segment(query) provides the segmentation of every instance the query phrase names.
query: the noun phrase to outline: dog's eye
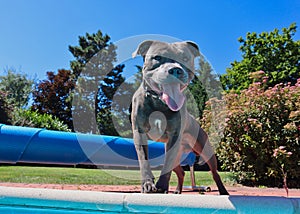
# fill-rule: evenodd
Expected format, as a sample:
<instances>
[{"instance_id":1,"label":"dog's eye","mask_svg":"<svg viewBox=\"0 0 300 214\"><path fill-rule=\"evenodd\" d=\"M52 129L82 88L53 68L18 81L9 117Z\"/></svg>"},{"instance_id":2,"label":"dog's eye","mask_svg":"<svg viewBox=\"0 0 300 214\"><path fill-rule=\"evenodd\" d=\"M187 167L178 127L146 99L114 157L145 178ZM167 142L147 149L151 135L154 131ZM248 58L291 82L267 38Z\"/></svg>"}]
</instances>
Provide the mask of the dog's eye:
<instances>
[{"instance_id":1,"label":"dog's eye","mask_svg":"<svg viewBox=\"0 0 300 214\"><path fill-rule=\"evenodd\" d=\"M160 56L156 56L153 58L157 61L161 61L162 57Z\"/></svg>"}]
</instances>

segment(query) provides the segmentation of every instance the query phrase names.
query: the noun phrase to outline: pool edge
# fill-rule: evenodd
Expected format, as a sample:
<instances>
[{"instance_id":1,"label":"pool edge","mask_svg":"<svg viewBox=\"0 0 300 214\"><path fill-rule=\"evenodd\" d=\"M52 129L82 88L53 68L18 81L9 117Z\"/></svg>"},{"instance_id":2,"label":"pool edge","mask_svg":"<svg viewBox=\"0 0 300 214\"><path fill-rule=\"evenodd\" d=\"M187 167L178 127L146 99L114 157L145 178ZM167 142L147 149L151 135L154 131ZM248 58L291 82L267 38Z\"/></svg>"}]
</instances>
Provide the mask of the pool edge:
<instances>
[{"instance_id":1,"label":"pool edge","mask_svg":"<svg viewBox=\"0 0 300 214\"><path fill-rule=\"evenodd\" d=\"M0 186L0 203L19 203L9 198L20 198L29 199L25 203L32 204L36 200L50 200L52 204L48 206L66 206L59 203L52 203L54 201L60 201L69 202L69 206L82 208L84 206L89 209L98 210L106 210L118 212L126 211L127 212L150 212L163 212L174 213L179 211L179 209L188 209L191 211L198 211L203 209L209 212L214 211L226 211L226 213L249 213L249 211L253 210L270 213L300 213L300 198L295 197L289 198L282 197L244 196L229 196L197 195L151 194L129 193L118 193L102 192L75 190L67 190L45 189L36 188L6 187Z\"/></svg>"}]
</instances>

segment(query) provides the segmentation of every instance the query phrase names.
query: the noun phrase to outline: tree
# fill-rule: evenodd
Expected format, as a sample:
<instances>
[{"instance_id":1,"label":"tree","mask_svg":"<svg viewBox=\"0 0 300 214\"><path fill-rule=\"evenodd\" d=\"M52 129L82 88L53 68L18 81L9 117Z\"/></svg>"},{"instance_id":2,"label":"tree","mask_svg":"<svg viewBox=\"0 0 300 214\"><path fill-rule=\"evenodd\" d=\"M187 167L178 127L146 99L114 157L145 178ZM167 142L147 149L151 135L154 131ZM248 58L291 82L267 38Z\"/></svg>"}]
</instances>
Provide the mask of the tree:
<instances>
[{"instance_id":1,"label":"tree","mask_svg":"<svg viewBox=\"0 0 300 214\"><path fill-rule=\"evenodd\" d=\"M110 41L110 37L107 35L103 35L101 31L99 30L96 34L92 34L86 33L86 36L79 36L79 46L69 46L69 50L75 58L75 60L71 61L71 66L73 78L76 82L82 72L84 68L94 56L95 56L101 51L105 49L109 52L111 53L112 52L110 48L115 48L111 46L113 45L108 43ZM111 62L115 61L115 55L105 55L107 56L103 58L99 57L100 65L104 62ZM97 73L97 70L92 70L89 70L95 72ZM97 74L93 73L94 76L98 76ZM108 69L112 70L112 64L110 69L109 67ZM108 58L108 56L110 56L113 58ZM98 64L94 62L95 66Z\"/></svg>"},{"instance_id":2,"label":"tree","mask_svg":"<svg viewBox=\"0 0 300 214\"><path fill-rule=\"evenodd\" d=\"M187 106L189 111L190 112L196 117L200 119L203 115L203 112L205 108L205 103L211 98L216 98L221 99L223 89L220 81L218 75L215 74L213 69L210 64L202 54L201 54L199 58L198 65L200 67L195 70L195 76L188 88L188 89L191 93L194 99L197 109L193 109L195 108L191 106L193 104L188 102ZM194 115L197 114L197 113L198 110L198 115ZM192 99L187 99L190 100Z\"/></svg>"},{"instance_id":3,"label":"tree","mask_svg":"<svg viewBox=\"0 0 300 214\"><path fill-rule=\"evenodd\" d=\"M211 98L218 98L220 99L222 95L223 89L222 85L220 81L219 75L217 75L211 65L206 59L203 55L200 55L199 61L199 65L200 67L198 71L200 75L199 74L199 79L201 82L206 91L208 97Z\"/></svg>"},{"instance_id":4,"label":"tree","mask_svg":"<svg viewBox=\"0 0 300 214\"><path fill-rule=\"evenodd\" d=\"M71 70L59 69L56 75L54 72L47 72L47 80L44 80L37 84L33 93L33 103L31 109L40 113L41 114L48 114L52 115L62 121L68 125L69 129L73 128L72 116L71 111L70 92L74 87L74 83L71 78Z\"/></svg>"},{"instance_id":5,"label":"tree","mask_svg":"<svg viewBox=\"0 0 300 214\"><path fill-rule=\"evenodd\" d=\"M204 88L202 83L198 78L196 75L193 80L191 82L188 87L188 92L190 92L191 93L186 93L187 97L187 107L189 112L196 118L201 118L205 107L205 103L208 99L208 97L205 88Z\"/></svg>"},{"instance_id":6,"label":"tree","mask_svg":"<svg viewBox=\"0 0 300 214\"><path fill-rule=\"evenodd\" d=\"M124 83L125 79L122 75L124 65L119 65L107 74L99 88L98 97L97 120L99 129L101 133L105 133L106 135L117 136L119 135L118 131L115 126L113 122L113 116L119 117L121 112L123 112L122 100L127 98L123 96L126 91L117 91L121 84ZM116 99L122 102L115 102L113 111L112 112L113 99ZM122 98L118 99L117 97Z\"/></svg>"},{"instance_id":7,"label":"tree","mask_svg":"<svg viewBox=\"0 0 300 214\"><path fill-rule=\"evenodd\" d=\"M31 80L24 74L20 74L15 71L11 69L7 71L7 75L5 76L0 76L0 90L5 91L7 94L7 102L11 105L13 105L19 108L24 107L28 104L30 94L32 91L33 84L33 80Z\"/></svg>"},{"instance_id":8,"label":"tree","mask_svg":"<svg viewBox=\"0 0 300 214\"><path fill-rule=\"evenodd\" d=\"M121 74L124 66L119 65L114 67L114 62L116 62L116 47L111 43L109 43L110 37L107 35L103 35L101 31L99 31L95 34L88 34L79 37L79 46L69 46L69 49L75 58L75 60L71 61L72 74L73 78L76 83L76 88L73 94L73 117L75 121L76 131L98 133L99 129L101 134L117 135L117 132L111 127L113 127L111 111L112 100L117 89L124 81L124 79Z\"/></svg>"},{"instance_id":9,"label":"tree","mask_svg":"<svg viewBox=\"0 0 300 214\"><path fill-rule=\"evenodd\" d=\"M295 35L297 26L294 22L289 28L283 28L281 34L277 28L270 32L263 32L258 35L255 32L246 34L246 39L240 38L238 40L241 44L240 49L242 53L242 58L241 62L235 61L231 63L231 67L226 70L226 74L221 76L221 81L225 90L238 90L247 89L253 81L250 77L250 73L263 70L269 80L267 86L268 87L272 87L279 83L290 83L295 84L300 76L300 68L299 64L300 60L300 41L294 41L292 37Z\"/></svg>"},{"instance_id":10,"label":"tree","mask_svg":"<svg viewBox=\"0 0 300 214\"><path fill-rule=\"evenodd\" d=\"M0 90L0 123L6 124L10 124L11 112L12 111L11 106L8 104L7 99L7 94L4 92Z\"/></svg>"}]
</instances>

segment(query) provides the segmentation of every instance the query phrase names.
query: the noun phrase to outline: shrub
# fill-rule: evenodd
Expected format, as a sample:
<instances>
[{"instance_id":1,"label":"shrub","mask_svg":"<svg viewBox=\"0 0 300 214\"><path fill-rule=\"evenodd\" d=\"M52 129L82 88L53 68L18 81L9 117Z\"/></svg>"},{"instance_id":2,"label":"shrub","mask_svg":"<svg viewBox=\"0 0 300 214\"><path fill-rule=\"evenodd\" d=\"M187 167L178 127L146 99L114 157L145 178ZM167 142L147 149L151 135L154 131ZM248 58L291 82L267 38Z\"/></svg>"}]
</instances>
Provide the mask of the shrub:
<instances>
[{"instance_id":1,"label":"shrub","mask_svg":"<svg viewBox=\"0 0 300 214\"><path fill-rule=\"evenodd\" d=\"M7 93L4 92L0 90L0 123L6 124L10 124L9 119L10 121L10 115L12 110L9 104L8 103L7 97Z\"/></svg>"},{"instance_id":2,"label":"shrub","mask_svg":"<svg viewBox=\"0 0 300 214\"><path fill-rule=\"evenodd\" d=\"M235 172L239 182L252 185L282 186L284 182L284 178L288 178L287 183L290 187L300 187L300 144L299 140L300 132L300 78L294 86L288 85L278 84L271 88L264 89L264 83L268 80L264 77L262 82L255 82L247 89L242 91L238 94L232 91L225 95L226 109L221 113L227 117L221 122L224 126L224 130L222 138L217 148L217 155L222 164L222 168ZM206 115L201 121L204 128L207 129L211 126L211 122L213 117L209 101L208 107L204 114Z\"/></svg>"},{"instance_id":3,"label":"shrub","mask_svg":"<svg viewBox=\"0 0 300 214\"><path fill-rule=\"evenodd\" d=\"M33 127L38 128L45 128L50 130L67 131L67 132L71 131L63 122L49 114L41 114L36 111L20 109L16 109L13 113L12 120L12 125L21 126Z\"/></svg>"}]
</instances>

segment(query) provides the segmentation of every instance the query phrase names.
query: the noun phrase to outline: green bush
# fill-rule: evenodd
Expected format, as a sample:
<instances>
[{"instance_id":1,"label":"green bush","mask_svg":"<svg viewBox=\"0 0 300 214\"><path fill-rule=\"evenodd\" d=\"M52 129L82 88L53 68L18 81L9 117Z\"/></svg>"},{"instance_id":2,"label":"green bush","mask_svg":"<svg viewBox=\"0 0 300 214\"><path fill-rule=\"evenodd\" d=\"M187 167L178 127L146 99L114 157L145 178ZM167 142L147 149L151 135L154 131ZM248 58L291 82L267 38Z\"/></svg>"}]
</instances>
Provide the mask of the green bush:
<instances>
[{"instance_id":1,"label":"green bush","mask_svg":"<svg viewBox=\"0 0 300 214\"><path fill-rule=\"evenodd\" d=\"M224 130L222 138L217 148L217 155L223 166L222 167L235 173L239 182L250 185L282 186L286 177L288 186L293 187L300 187L300 144L299 140L300 134L300 78L294 86L278 84L271 88L265 89L266 78L261 82L255 82L247 89L242 91L238 94L232 91L225 95L226 109L224 108L222 114L227 116L222 122L218 122L218 126L224 126ZM210 102L208 102L208 108L204 113L205 117L201 120L203 128L208 129L212 127L213 114Z\"/></svg>"},{"instance_id":2,"label":"green bush","mask_svg":"<svg viewBox=\"0 0 300 214\"><path fill-rule=\"evenodd\" d=\"M9 122L10 118L11 108L8 103L7 97L7 93L4 92L0 90L0 123L6 124L10 124Z\"/></svg>"},{"instance_id":3,"label":"green bush","mask_svg":"<svg viewBox=\"0 0 300 214\"><path fill-rule=\"evenodd\" d=\"M67 131L67 132L71 131L63 122L49 114L41 114L36 111L27 110L21 109L17 109L13 112L12 121L12 125L21 126L31 127L40 128L45 128L50 130Z\"/></svg>"}]
</instances>

